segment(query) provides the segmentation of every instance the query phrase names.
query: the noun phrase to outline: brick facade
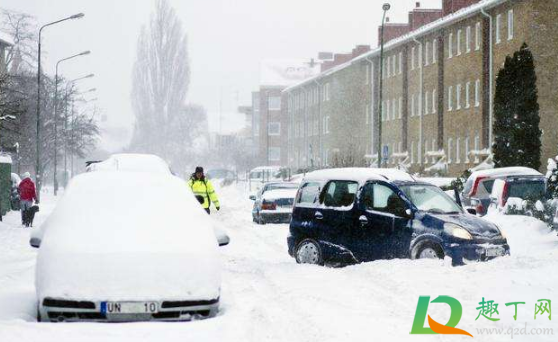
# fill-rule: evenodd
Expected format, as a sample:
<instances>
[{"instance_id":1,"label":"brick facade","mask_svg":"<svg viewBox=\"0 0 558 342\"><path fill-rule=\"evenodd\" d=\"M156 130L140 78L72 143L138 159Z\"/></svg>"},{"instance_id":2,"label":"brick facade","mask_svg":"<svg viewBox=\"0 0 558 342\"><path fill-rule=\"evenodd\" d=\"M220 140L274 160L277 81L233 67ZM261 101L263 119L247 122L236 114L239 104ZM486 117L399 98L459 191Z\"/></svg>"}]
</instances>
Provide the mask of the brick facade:
<instances>
[{"instance_id":1,"label":"brick facade","mask_svg":"<svg viewBox=\"0 0 558 342\"><path fill-rule=\"evenodd\" d=\"M282 95L288 103L302 88L319 86L321 92L325 82L330 84L328 100L314 104L321 118L320 125L329 116L329 133L322 133L319 149L323 151L315 167L332 166L332 154L349 155L348 150L371 163L377 163L378 118L382 120L382 151L389 152L384 164L389 167L404 166L412 172L437 173L456 175L483 162L490 154L492 106L490 84L494 90L496 76L504 61L526 42L534 55L537 74L543 145L542 162L557 154L558 138L558 68L556 54L558 47L558 8L556 1L518 0L455 0L444 1L442 10L415 9L410 15L411 21L419 13L431 13L429 17L421 17L413 24L416 29L385 44L383 75L379 75L379 49L374 50L286 90ZM288 149L288 165L293 168L308 166L294 161L291 154L300 149L298 142L304 137L292 140ZM379 76L383 80L382 115L379 115ZM443 13L448 16L428 24L430 20ZM493 39L490 45L490 27Z\"/></svg>"}]
</instances>

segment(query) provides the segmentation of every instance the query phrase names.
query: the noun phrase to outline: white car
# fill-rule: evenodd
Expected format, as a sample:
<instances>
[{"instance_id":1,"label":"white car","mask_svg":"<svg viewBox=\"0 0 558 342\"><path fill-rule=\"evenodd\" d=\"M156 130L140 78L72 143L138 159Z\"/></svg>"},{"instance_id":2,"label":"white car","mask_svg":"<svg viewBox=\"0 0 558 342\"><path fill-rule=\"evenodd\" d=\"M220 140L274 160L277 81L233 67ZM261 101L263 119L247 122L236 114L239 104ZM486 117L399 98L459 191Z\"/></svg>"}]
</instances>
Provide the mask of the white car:
<instances>
[{"instance_id":1,"label":"white car","mask_svg":"<svg viewBox=\"0 0 558 342\"><path fill-rule=\"evenodd\" d=\"M108 171L82 174L74 178L53 212L41 227L42 237L35 237L35 246L40 244L36 272L36 284L38 303L38 318L43 321L106 321L111 322L134 321L177 321L211 317L218 312L221 280L219 255L210 217L187 191L175 191L185 185L179 178L143 173Z\"/></svg>"}]
</instances>

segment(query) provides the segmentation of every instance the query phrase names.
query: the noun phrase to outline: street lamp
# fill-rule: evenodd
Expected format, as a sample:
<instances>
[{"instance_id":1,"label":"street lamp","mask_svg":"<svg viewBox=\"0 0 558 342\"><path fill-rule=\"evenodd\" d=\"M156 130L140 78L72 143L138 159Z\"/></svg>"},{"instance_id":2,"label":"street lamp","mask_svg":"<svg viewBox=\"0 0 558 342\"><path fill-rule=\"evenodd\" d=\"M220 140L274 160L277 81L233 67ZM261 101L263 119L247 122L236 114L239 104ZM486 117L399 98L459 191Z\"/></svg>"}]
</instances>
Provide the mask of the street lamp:
<instances>
[{"instance_id":1,"label":"street lamp","mask_svg":"<svg viewBox=\"0 0 558 342\"><path fill-rule=\"evenodd\" d=\"M37 85L37 97L36 120L36 163L35 167L37 188L40 197L41 182L40 157L40 117L41 81L41 44L42 30L50 26L69 20L79 19L84 17L84 13L79 13L53 22L51 22L46 24L40 27L38 39L38 62Z\"/></svg>"},{"instance_id":2,"label":"street lamp","mask_svg":"<svg viewBox=\"0 0 558 342\"><path fill-rule=\"evenodd\" d=\"M53 175L54 193L56 197L58 189L57 170L58 146L58 115L57 111L58 101L58 74L59 66L62 62L66 61L82 56L89 55L91 51L85 51L68 57L60 60L56 63L55 82L54 112L54 148Z\"/></svg>"},{"instance_id":3,"label":"street lamp","mask_svg":"<svg viewBox=\"0 0 558 342\"><path fill-rule=\"evenodd\" d=\"M384 3L382 7L383 13L381 29L380 40L380 60L379 83L379 108L378 131L378 168L381 168L382 164L382 114L383 108L382 104L383 98L383 75L384 43L384 32L386 13L391 7L389 3Z\"/></svg>"}]
</instances>

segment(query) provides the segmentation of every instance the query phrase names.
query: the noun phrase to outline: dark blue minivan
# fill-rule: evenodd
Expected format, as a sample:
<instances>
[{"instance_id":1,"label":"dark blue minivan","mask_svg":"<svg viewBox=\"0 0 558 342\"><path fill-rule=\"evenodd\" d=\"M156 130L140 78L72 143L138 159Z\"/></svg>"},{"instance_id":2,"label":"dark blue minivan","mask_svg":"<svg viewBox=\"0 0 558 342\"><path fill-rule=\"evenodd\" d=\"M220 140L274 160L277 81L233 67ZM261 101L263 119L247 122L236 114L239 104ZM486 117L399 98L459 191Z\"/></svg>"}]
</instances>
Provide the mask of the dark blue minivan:
<instances>
[{"instance_id":1,"label":"dark blue minivan","mask_svg":"<svg viewBox=\"0 0 558 342\"><path fill-rule=\"evenodd\" d=\"M439 188L431 184L418 181L408 174L399 170L362 168L346 168L316 171L306 175L300 186L294 205L288 240L288 252L299 263L340 265L363 262L381 259L406 258L438 258L451 257L453 265L460 265L469 261L483 261L510 254L506 238L496 225L466 212L449 196Z\"/></svg>"}]
</instances>

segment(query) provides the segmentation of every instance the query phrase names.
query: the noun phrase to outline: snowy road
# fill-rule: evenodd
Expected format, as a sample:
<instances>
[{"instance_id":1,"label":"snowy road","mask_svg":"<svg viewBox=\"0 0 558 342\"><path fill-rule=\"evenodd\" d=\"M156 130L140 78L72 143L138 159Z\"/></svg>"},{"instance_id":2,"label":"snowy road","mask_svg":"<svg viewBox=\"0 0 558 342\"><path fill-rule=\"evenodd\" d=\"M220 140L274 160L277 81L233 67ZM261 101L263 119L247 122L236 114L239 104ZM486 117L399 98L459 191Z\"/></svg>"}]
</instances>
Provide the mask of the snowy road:
<instances>
[{"instance_id":1,"label":"snowy road","mask_svg":"<svg viewBox=\"0 0 558 342\"><path fill-rule=\"evenodd\" d=\"M457 341L471 338L463 336L409 335L419 296L428 294L433 299L440 295L452 296L463 304L463 316L458 327L468 331L481 341L510 341L512 336L504 334L510 328L522 328L527 324L528 333L532 329L553 328L553 335L530 336L513 336L516 341L555 341L558 334L558 324L543 315L534 319L535 304L539 298L558 302L558 273L555 268L558 258L558 239L535 220L519 217L493 217L508 233L512 256L492 261L455 268L438 261L417 261L403 260L381 261L337 269L298 265L287 254L286 237L288 233L288 225L255 226L251 220L251 203L245 194L233 186L220 190L223 209L214 216L223 223L231 238L231 245L222 248L224 267L221 312L218 317L203 321L183 323L83 324L35 323L34 270L35 251L28 246L29 231L20 227L18 213L11 213L0 226L0 341L274 341ZM500 321L492 322L478 316L476 308L483 298L497 302ZM450 313L446 305L431 305L428 312L437 322L446 323ZM39 224L52 209L55 201L46 196L38 220ZM518 308L517 322L513 318L513 306L507 308L504 303L517 301L527 302ZM484 328L504 328L503 334L489 336L478 331Z\"/></svg>"}]
</instances>

